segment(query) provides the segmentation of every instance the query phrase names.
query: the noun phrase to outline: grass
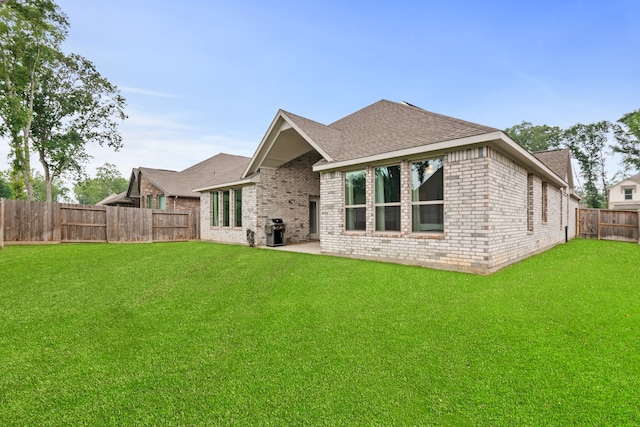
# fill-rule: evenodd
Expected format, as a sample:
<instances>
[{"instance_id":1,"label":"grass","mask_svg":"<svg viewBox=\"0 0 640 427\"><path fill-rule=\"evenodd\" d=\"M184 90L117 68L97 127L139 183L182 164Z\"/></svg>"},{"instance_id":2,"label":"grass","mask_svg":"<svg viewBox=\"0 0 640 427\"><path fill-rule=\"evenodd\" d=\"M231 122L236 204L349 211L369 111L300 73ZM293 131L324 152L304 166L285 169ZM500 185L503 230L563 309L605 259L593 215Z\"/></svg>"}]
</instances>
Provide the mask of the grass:
<instances>
[{"instance_id":1,"label":"grass","mask_svg":"<svg viewBox=\"0 0 640 427\"><path fill-rule=\"evenodd\" d=\"M116 245L103 244L6 247L0 253L0 425L448 425L455 426L506 425L640 425L637 399L640 381L640 246L626 243L576 240L487 277L371 262L197 242L162 244Z\"/></svg>"}]
</instances>

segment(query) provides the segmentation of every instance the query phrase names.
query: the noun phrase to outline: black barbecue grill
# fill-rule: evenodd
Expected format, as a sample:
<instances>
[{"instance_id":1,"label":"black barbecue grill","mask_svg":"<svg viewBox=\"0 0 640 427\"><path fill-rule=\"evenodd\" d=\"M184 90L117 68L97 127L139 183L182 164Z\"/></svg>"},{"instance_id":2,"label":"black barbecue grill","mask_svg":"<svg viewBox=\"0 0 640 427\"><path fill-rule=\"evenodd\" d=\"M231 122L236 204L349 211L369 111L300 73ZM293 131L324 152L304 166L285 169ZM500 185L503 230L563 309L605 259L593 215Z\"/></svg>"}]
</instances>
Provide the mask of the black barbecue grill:
<instances>
[{"instance_id":1,"label":"black barbecue grill","mask_svg":"<svg viewBox=\"0 0 640 427\"><path fill-rule=\"evenodd\" d=\"M267 246L282 246L284 241L283 237L285 229L285 225L281 218L269 218L265 226L265 230L267 239Z\"/></svg>"}]
</instances>

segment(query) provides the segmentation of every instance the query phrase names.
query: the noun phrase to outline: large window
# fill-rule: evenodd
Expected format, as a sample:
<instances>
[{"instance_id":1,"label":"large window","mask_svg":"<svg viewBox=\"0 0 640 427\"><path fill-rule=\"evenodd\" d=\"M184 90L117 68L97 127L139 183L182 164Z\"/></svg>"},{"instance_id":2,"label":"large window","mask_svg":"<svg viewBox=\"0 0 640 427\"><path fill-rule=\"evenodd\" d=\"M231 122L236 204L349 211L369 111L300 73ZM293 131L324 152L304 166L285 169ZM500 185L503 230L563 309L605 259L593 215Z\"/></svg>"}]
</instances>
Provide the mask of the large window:
<instances>
[{"instance_id":1,"label":"large window","mask_svg":"<svg viewBox=\"0 0 640 427\"><path fill-rule=\"evenodd\" d=\"M219 192L212 192L211 195L211 225L214 226L218 226L219 224Z\"/></svg>"},{"instance_id":2,"label":"large window","mask_svg":"<svg viewBox=\"0 0 640 427\"><path fill-rule=\"evenodd\" d=\"M401 210L400 203L400 165L380 167L375 169L375 217L376 231L400 231L400 227L401 219L400 214Z\"/></svg>"},{"instance_id":3,"label":"large window","mask_svg":"<svg viewBox=\"0 0 640 427\"><path fill-rule=\"evenodd\" d=\"M229 227L230 225L230 190L226 190L222 192L223 196L223 226L225 227Z\"/></svg>"},{"instance_id":4,"label":"large window","mask_svg":"<svg viewBox=\"0 0 640 427\"><path fill-rule=\"evenodd\" d=\"M242 188L238 189L234 189L234 227L242 227Z\"/></svg>"},{"instance_id":5,"label":"large window","mask_svg":"<svg viewBox=\"0 0 640 427\"><path fill-rule=\"evenodd\" d=\"M162 210L166 210L166 196L164 195L159 195L158 198L158 208Z\"/></svg>"},{"instance_id":6,"label":"large window","mask_svg":"<svg viewBox=\"0 0 640 427\"><path fill-rule=\"evenodd\" d=\"M345 230L366 230L366 171L362 170L361 171L345 172Z\"/></svg>"},{"instance_id":7,"label":"large window","mask_svg":"<svg viewBox=\"0 0 640 427\"><path fill-rule=\"evenodd\" d=\"M412 232L441 232L444 230L443 199L443 158L434 159L411 163L411 192L412 214Z\"/></svg>"}]
</instances>

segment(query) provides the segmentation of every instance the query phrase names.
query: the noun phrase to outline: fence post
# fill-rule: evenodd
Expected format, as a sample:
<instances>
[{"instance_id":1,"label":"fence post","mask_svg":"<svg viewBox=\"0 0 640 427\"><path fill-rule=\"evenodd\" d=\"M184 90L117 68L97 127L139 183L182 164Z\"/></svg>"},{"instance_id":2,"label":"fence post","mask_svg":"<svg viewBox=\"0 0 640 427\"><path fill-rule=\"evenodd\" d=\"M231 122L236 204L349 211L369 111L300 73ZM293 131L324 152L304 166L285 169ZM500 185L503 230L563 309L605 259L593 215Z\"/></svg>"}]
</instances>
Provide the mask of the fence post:
<instances>
[{"instance_id":1,"label":"fence post","mask_svg":"<svg viewBox=\"0 0 640 427\"><path fill-rule=\"evenodd\" d=\"M578 238L580 237L580 228L579 226L580 212L579 208L575 208L575 237Z\"/></svg>"},{"instance_id":2,"label":"fence post","mask_svg":"<svg viewBox=\"0 0 640 427\"><path fill-rule=\"evenodd\" d=\"M4 199L0 199L0 250L2 250L4 246L4 230L5 224L4 217L5 205L5 201Z\"/></svg>"},{"instance_id":3,"label":"fence post","mask_svg":"<svg viewBox=\"0 0 640 427\"><path fill-rule=\"evenodd\" d=\"M638 238L638 244L640 244L640 209L638 209L638 234L637 232Z\"/></svg>"},{"instance_id":4,"label":"fence post","mask_svg":"<svg viewBox=\"0 0 640 427\"><path fill-rule=\"evenodd\" d=\"M600 209L597 209L597 237L599 241L601 238L600 221L601 223L601 213Z\"/></svg>"}]
</instances>

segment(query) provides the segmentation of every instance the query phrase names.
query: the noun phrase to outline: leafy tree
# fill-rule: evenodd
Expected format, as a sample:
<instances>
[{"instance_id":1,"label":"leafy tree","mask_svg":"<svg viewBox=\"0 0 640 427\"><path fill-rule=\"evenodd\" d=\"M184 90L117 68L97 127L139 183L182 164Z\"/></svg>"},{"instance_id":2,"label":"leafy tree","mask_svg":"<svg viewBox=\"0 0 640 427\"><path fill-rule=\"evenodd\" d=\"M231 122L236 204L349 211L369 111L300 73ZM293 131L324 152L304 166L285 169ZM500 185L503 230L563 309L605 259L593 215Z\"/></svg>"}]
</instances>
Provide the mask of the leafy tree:
<instances>
[{"instance_id":1,"label":"leafy tree","mask_svg":"<svg viewBox=\"0 0 640 427\"><path fill-rule=\"evenodd\" d=\"M2 120L0 127L0 135L9 137L10 153L14 162L14 168L21 172L28 198L33 200L33 194L30 158L31 124L33 120L33 111L35 95L40 83L40 71L44 64L60 50L60 45L67 35L68 23L67 18L52 0L7 0L0 3L0 116Z\"/></svg>"},{"instance_id":2,"label":"leafy tree","mask_svg":"<svg viewBox=\"0 0 640 427\"><path fill-rule=\"evenodd\" d=\"M505 131L512 139L525 148L532 152L543 151L557 148L561 145L563 137L563 133L562 129L556 126L540 125L535 125L524 120L523 122L512 127L504 129Z\"/></svg>"},{"instance_id":3,"label":"leafy tree","mask_svg":"<svg viewBox=\"0 0 640 427\"><path fill-rule=\"evenodd\" d=\"M615 137L617 144L612 145L613 151L622 154L622 164L626 170L633 169L640 170L640 110L625 114L613 127Z\"/></svg>"},{"instance_id":4,"label":"leafy tree","mask_svg":"<svg viewBox=\"0 0 640 427\"><path fill-rule=\"evenodd\" d=\"M11 199L12 197L12 191L11 186L9 182L5 177L5 173L0 173L0 199Z\"/></svg>"},{"instance_id":5,"label":"leafy tree","mask_svg":"<svg viewBox=\"0 0 640 427\"><path fill-rule=\"evenodd\" d=\"M579 163L582 175L585 179L584 192L584 197L589 207L596 208L607 207L606 193L606 189L608 185L607 172L605 167L606 159L606 153L605 151L608 146L608 140L611 124L607 121L599 122L585 125L580 123L573 126L564 132L564 137L568 147L571 151L572 155Z\"/></svg>"},{"instance_id":6,"label":"leafy tree","mask_svg":"<svg viewBox=\"0 0 640 427\"><path fill-rule=\"evenodd\" d=\"M84 204L95 204L106 197L112 194L117 194L126 191L129 182L120 174L115 165L106 162L103 166L97 168L96 177L77 184L74 188L75 196L79 203Z\"/></svg>"},{"instance_id":7,"label":"leafy tree","mask_svg":"<svg viewBox=\"0 0 640 427\"><path fill-rule=\"evenodd\" d=\"M125 102L118 89L101 76L92 63L79 55L72 54L68 56L59 55L48 67L42 69L43 80L34 100L34 116L31 133L33 144L39 155L39 160L43 167L45 181L47 185L47 201L50 201L51 185L55 179L66 173L73 173L77 176L82 176L83 166L90 157L86 151L87 144L92 142L118 149L122 146L121 137L117 130L118 124L116 120L125 118L123 109Z\"/></svg>"},{"instance_id":8,"label":"leafy tree","mask_svg":"<svg viewBox=\"0 0 640 427\"><path fill-rule=\"evenodd\" d=\"M32 176L33 196L34 200L42 202L62 202L66 203L71 202L69 195L69 190L59 178L55 179L51 184L48 184L44 176L39 172L34 172ZM51 199L47 200L50 195Z\"/></svg>"},{"instance_id":9,"label":"leafy tree","mask_svg":"<svg viewBox=\"0 0 640 427\"><path fill-rule=\"evenodd\" d=\"M96 143L118 149L122 146L121 138L117 131L117 119L124 119L124 100L117 88L100 75L91 62L78 55L64 55L59 47L67 36L68 22L66 17L52 0L8 0L0 2L0 118L0 135L10 138L10 154L13 158L14 168L22 173L22 178L29 200L34 199L30 159L32 151L36 152L42 165L46 187L46 200L53 200L52 183L64 174L82 175L84 165L89 157L85 149L87 144Z\"/></svg>"}]
</instances>

